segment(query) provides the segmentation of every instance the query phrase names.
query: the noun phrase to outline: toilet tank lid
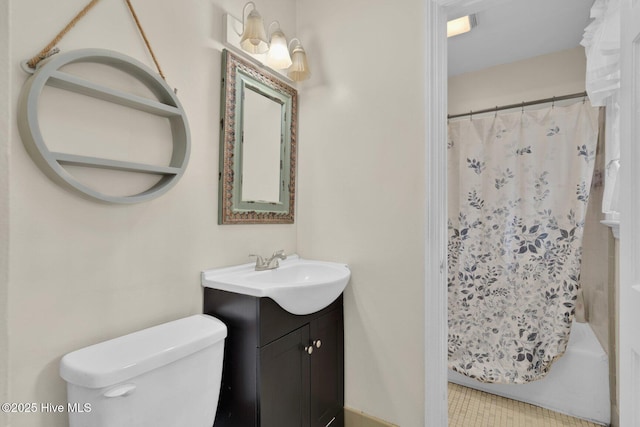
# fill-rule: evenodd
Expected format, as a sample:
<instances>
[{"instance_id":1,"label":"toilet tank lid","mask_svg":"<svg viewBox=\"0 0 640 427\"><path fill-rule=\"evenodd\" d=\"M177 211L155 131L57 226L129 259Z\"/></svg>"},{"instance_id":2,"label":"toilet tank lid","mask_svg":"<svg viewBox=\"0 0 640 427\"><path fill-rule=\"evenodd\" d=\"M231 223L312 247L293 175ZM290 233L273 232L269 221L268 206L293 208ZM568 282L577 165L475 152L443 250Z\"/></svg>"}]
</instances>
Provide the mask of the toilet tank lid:
<instances>
[{"instance_id":1,"label":"toilet tank lid","mask_svg":"<svg viewBox=\"0 0 640 427\"><path fill-rule=\"evenodd\" d=\"M67 354L62 359L60 365L60 376L68 382L88 388L102 388L122 382L185 357L223 340L227 334L227 328L219 319L202 314L176 320L93 345Z\"/></svg>"}]
</instances>

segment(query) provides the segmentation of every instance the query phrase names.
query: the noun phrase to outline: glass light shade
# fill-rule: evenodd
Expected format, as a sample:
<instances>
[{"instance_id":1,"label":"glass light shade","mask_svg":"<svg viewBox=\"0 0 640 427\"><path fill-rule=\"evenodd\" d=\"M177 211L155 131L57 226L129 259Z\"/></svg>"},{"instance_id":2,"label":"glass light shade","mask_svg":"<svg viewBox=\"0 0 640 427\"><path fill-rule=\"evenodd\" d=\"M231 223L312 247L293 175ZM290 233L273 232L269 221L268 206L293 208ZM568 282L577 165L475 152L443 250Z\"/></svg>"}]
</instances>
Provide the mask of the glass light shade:
<instances>
[{"instance_id":1,"label":"glass light shade","mask_svg":"<svg viewBox=\"0 0 640 427\"><path fill-rule=\"evenodd\" d=\"M292 62L289 52L286 39L284 33L278 29L272 33L270 45L266 59L267 65L275 69L285 69L291 66Z\"/></svg>"},{"instance_id":2,"label":"glass light shade","mask_svg":"<svg viewBox=\"0 0 640 427\"><path fill-rule=\"evenodd\" d=\"M292 56L292 64L289 69L287 74L292 80L297 81L302 81L308 79L311 75L307 61L306 54L302 46L298 45L293 49Z\"/></svg>"},{"instance_id":3,"label":"glass light shade","mask_svg":"<svg viewBox=\"0 0 640 427\"><path fill-rule=\"evenodd\" d=\"M249 14L246 20L240 42L242 49L250 53L266 53L269 47L262 17L254 8Z\"/></svg>"}]
</instances>

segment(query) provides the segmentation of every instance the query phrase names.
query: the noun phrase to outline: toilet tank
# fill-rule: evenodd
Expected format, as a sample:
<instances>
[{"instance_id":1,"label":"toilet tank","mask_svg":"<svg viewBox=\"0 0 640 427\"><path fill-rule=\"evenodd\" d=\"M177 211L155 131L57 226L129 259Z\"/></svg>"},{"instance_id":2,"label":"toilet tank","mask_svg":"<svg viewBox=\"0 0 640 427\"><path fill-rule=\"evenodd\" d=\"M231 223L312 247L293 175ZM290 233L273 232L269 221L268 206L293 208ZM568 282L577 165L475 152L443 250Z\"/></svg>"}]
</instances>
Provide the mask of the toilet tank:
<instances>
[{"instance_id":1,"label":"toilet tank","mask_svg":"<svg viewBox=\"0 0 640 427\"><path fill-rule=\"evenodd\" d=\"M227 332L226 326L219 320L207 315L194 315L90 346L68 354L63 357L60 364L60 375L67 383L68 411L70 427L212 427L214 419L220 390L224 343Z\"/></svg>"}]
</instances>

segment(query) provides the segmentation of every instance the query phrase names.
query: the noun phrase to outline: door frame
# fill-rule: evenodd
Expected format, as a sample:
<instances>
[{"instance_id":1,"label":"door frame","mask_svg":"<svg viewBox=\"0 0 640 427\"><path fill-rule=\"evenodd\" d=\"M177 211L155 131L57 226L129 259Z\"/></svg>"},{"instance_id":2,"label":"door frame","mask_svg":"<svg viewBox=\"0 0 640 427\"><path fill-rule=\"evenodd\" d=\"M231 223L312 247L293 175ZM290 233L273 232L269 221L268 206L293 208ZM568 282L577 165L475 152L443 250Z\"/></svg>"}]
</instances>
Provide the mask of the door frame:
<instances>
[{"instance_id":1,"label":"door frame","mask_svg":"<svg viewBox=\"0 0 640 427\"><path fill-rule=\"evenodd\" d=\"M447 129L447 101L448 93L446 20L477 12L506 3L512 0L424 0L425 46L425 166L425 223L424 304L425 314L424 319L425 391L424 418L426 427L442 427L448 424L447 379L447 290L447 155L446 151Z\"/></svg>"},{"instance_id":2,"label":"door frame","mask_svg":"<svg viewBox=\"0 0 640 427\"><path fill-rule=\"evenodd\" d=\"M619 371L618 383L619 391L618 405L620 426L635 426L640 424L640 408L637 403L640 399L640 338L637 332L637 326L640 321L640 266L638 262L640 256L640 192L636 183L640 181L640 169L636 166L640 160L640 148L636 142L640 136L640 125L636 122L640 111L640 46L640 5L637 1L625 0L621 2L621 39L620 62L621 67L620 108L621 117L620 128L620 157L628 162L620 168L620 245L619 260L620 272L618 301L619 337L618 343Z\"/></svg>"}]
</instances>

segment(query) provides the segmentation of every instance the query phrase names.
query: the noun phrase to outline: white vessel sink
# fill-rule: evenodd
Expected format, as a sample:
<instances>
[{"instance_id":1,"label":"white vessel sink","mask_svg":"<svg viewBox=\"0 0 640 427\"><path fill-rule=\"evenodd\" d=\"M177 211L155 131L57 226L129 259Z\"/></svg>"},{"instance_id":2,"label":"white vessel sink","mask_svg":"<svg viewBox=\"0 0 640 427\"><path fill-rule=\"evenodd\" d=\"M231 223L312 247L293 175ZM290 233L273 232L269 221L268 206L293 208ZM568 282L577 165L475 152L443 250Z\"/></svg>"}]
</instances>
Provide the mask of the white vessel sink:
<instances>
[{"instance_id":1,"label":"white vessel sink","mask_svg":"<svg viewBox=\"0 0 640 427\"><path fill-rule=\"evenodd\" d=\"M255 271L255 263L251 263L230 267L211 269L202 272L202 285L206 287L258 297L269 297L290 313L298 315L304 315L316 312L326 307L338 298L345 288L350 278L351 273L347 265L338 263L302 259L295 255L290 255L286 260L280 261L280 265L277 269L261 271Z\"/></svg>"}]
</instances>

